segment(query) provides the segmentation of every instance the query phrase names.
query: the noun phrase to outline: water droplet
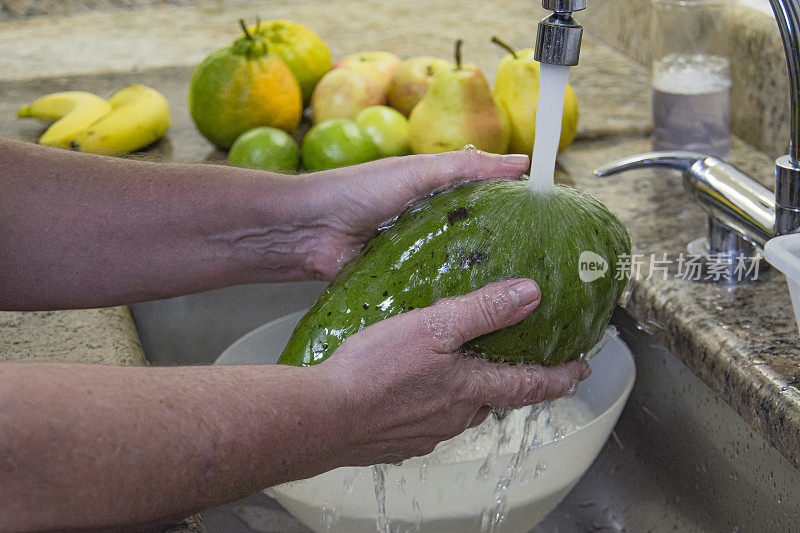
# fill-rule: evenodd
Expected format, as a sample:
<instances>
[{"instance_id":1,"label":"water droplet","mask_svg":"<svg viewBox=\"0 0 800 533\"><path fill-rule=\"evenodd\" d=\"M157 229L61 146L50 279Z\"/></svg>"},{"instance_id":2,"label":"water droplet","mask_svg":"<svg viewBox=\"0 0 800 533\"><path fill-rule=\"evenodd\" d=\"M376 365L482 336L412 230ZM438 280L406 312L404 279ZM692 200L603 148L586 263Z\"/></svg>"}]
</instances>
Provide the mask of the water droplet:
<instances>
[{"instance_id":1,"label":"water droplet","mask_svg":"<svg viewBox=\"0 0 800 533\"><path fill-rule=\"evenodd\" d=\"M321 517L322 522L327 531L330 531L333 525L335 524L339 517L339 515L335 506L329 507L323 506L321 512L322 516Z\"/></svg>"},{"instance_id":2,"label":"water droplet","mask_svg":"<svg viewBox=\"0 0 800 533\"><path fill-rule=\"evenodd\" d=\"M416 498L412 498L412 509L414 513L415 520L414 521L414 531L420 531L422 526L423 521L423 517L421 509L419 502Z\"/></svg>"},{"instance_id":3,"label":"water droplet","mask_svg":"<svg viewBox=\"0 0 800 533\"><path fill-rule=\"evenodd\" d=\"M353 474L344 478L343 483L343 489L346 494L352 494L354 490L355 480L356 473Z\"/></svg>"},{"instance_id":4,"label":"water droplet","mask_svg":"<svg viewBox=\"0 0 800 533\"><path fill-rule=\"evenodd\" d=\"M427 471L428 465L427 461L423 461L419 468L419 480L420 484L424 484L426 482L427 478Z\"/></svg>"},{"instance_id":5,"label":"water droplet","mask_svg":"<svg viewBox=\"0 0 800 533\"><path fill-rule=\"evenodd\" d=\"M472 144L466 144L463 149L463 150L468 151L475 151L478 149Z\"/></svg>"}]
</instances>

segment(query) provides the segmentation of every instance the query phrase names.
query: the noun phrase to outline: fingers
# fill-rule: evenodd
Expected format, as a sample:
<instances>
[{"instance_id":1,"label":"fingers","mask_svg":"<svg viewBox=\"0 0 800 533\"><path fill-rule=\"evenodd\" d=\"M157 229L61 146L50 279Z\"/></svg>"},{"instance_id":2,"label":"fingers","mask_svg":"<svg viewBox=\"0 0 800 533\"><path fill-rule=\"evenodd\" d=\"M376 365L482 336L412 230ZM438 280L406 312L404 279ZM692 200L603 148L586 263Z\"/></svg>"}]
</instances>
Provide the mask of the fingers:
<instances>
[{"instance_id":1,"label":"fingers","mask_svg":"<svg viewBox=\"0 0 800 533\"><path fill-rule=\"evenodd\" d=\"M420 310L424 331L431 344L430 348L439 353L448 353L456 351L464 342L499 329L515 324L527 316L539 304L541 297L539 286L530 279L518 278L493 283L466 295L442 300L427 308Z\"/></svg>"},{"instance_id":2,"label":"fingers","mask_svg":"<svg viewBox=\"0 0 800 533\"><path fill-rule=\"evenodd\" d=\"M499 155L478 150L459 150L440 154L411 156L395 159L392 163L398 166L398 175L408 181L418 196L423 196L452 184L476 180L499 178L517 178L527 171L529 164L529 156L522 154Z\"/></svg>"},{"instance_id":3,"label":"fingers","mask_svg":"<svg viewBox=\"0 0 800 533\"><path fill-rule=\"evenodd\" d=\"M516 408L557 398L574 393L579 382L589 377L591 371L586 361L575 361L553 367L530 366L526 367L521 365L515 366L502 365L479 360L473 360L470 369L472 384L478 396L477 400L495 408Z\"/></svg>"}]
</instances>

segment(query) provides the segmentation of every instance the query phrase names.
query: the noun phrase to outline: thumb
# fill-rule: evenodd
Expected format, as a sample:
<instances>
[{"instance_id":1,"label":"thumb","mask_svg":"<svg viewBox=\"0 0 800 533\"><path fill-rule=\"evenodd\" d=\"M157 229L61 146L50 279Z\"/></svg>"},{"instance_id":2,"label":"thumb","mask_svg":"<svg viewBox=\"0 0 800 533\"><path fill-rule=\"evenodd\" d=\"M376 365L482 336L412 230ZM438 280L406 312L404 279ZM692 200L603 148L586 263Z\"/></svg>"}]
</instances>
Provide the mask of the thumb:
<instances>
[{"instance_id":1,"label":"thumb","mask_svg":"<svg viewBox=\"0 0 800 533\"><path fill-rule=\"evenodd\" d=\"M490 153L478 150L458 150L432 155L420 155L396 158L387 164L396 165L398 177L413 189L418 198L453 184L485 179L502 178L518 178L529 168L529 157L523 154L509 154L505 155Z\"/></svg>"},{"instance_id":2,"label":"thumb","mask_svg":"<svg viewBox=\"0 0 800 533\"><path fill-rule=\"evenodd\" d=\"M456 351L464 342L499 329L512 325L520 321L533 311L540 302L541 292L538 285L530 279L518 278L493 283L466 295L441 300L429 307L421 310L421 317L434 351L441 353L451 353Z\"/></svg>"}]
</instances>

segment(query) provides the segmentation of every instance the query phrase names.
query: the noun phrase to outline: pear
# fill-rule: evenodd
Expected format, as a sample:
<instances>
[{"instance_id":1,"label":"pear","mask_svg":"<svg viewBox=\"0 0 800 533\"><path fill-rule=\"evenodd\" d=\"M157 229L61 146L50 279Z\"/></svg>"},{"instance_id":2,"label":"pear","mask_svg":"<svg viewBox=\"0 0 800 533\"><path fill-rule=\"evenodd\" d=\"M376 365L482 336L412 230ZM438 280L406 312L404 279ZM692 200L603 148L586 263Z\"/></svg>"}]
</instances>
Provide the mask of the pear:
<instances>
[{"instance_id":1,"label":"pear","mask_svg":"<svg viewBox=\"0 0 800 533\"><path fill-rule=\"evenodd\" d=\"M510 122L510 139L509 152L531 154L533 149L540 77L540 65L534 58L534 49L526 48L517 51L496 37L491 40L510 52L500 62L493 92L495 99L503 108L507 114ZM559 145L559 152L567 147L575 137L578 119L578 102L572 87L567 84Z\"/></svg>"},{"instance_id":2,"label":"pear","mask_svg":"<svg viewBox=\"0 0 800 533\"><path fill-rule=\"evenodd\" d=\"M461 65L461 39L456 42L455 67L443 69L435 74L425 95L413 109L409 118L409 139L413 153L437 153L462 149L467 145L472 145L479 149L504 154L509 144L509 125L505 112L495 101L485 76L475 65Z\"/></svg>"}]
</instances>

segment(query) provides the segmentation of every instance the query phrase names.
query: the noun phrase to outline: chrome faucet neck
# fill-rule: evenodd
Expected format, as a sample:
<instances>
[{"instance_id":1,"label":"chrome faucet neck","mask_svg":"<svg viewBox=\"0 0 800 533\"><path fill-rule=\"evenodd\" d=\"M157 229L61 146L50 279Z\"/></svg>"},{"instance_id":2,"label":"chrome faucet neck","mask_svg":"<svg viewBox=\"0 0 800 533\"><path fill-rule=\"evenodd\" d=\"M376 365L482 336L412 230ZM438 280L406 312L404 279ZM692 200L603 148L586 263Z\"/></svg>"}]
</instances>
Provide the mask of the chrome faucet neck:
<instances>
[{"instance_id":1,"label":"chrome faucet neck","mask_svg":"<svg viewBox=\"0 0 800 533\"><path fill-rule=\"evenodd\" d=\"M788 66L790 93L790 129L789 154L776 160L775 201L776 207L775 235L781 235L800 231L800 0L770 0L780 31Z\"/></svg>"},{"instance_id":2,"label":"chrome faucet neck","mask_svg":"<svg viewBox=\"0 0 800 533\"><path fill-rule=\"evenodd\" d=\"M789 158L794 165L800 164L800 0L770 0L771 5L780 30L788 66L790 89L790 98L791 112Z\"/></svg>"}]
</instances>

